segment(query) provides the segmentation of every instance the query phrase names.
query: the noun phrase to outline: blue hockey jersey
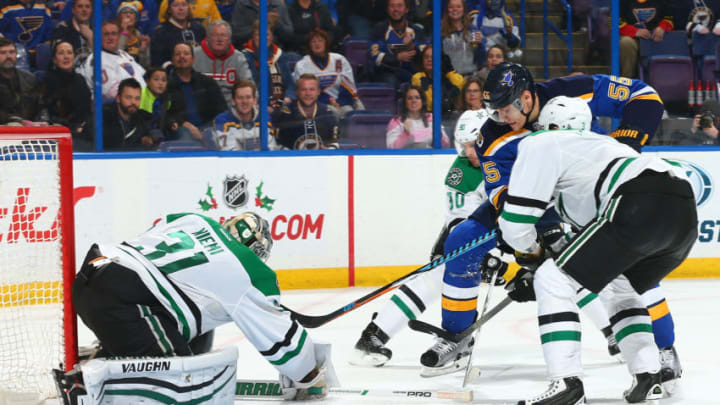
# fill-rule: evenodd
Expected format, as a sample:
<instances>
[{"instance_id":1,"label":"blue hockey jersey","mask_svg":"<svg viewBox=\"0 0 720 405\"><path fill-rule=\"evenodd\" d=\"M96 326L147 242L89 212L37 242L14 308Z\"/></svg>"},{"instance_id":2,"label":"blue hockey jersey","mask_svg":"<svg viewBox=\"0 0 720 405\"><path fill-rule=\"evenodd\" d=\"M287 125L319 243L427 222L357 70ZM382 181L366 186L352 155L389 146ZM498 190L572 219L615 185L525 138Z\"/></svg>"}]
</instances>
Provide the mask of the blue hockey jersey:
<instances>
[{"instance_id":1,"label":"blue hockey jersey","mask_svg":"<svg viewBox=\"0 0 720 405\"><path fill-rule=\"evenodd\" d=\"M662 119L663 107L660 97L652 87L641 81L622 77L603 75L578 75L559 78L536 84L536 91L540 109L551 99L557 96L579 97L587 101L593 115L593 132L606 133L597 123L597 117L610 117L620 120L620 125L611 135L620 141L639 150L644 145L650 142ZM476 147L483 172L487 194L493 205L497 208L501 207L504 201L512 167L517 156L517 148L520 141L535 130L533 123L528 123L522 131L513 131L509 125L488 120L481 129L482 140Z\"/></svg>"},{"instance_id":2,"label":"blue hockey jersey","mask_svg":"<svg viewBox=\"0 0 720 405\"><path fill-rule=\"evenodd\" d=\"M53 27L50 10L46 6L44 2L40 1L35 2L25 5L18 1L10 3L0 10L0 33L17 43L22 44L27 50L33 50L38 44L49 41Z\"/></svg>"}]
</instances>

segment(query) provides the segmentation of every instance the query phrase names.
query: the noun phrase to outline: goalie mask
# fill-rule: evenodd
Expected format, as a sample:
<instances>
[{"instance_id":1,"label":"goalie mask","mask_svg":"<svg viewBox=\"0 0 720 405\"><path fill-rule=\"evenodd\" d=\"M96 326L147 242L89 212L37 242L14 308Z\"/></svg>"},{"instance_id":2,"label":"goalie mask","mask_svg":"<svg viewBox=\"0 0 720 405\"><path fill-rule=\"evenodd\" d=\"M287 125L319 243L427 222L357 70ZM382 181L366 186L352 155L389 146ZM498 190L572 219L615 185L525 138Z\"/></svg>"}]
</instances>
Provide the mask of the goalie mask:
<instances>
[{"instance_id":1,"label":"goalie mask","mask_svg":"<svg viewBox=\"0 0 720 405\"><path fill-rule=\"evenodd\" d=\"M270 228L268 222L255 213L249 212L245 212L228 220L223 224L223 228L235 239L239 242L250 248L256 255L264 261L268 259L273 245L273 241L270 232Z\"/></svg>"},{"instance_id":2,"label":"goalie mask","mask_svg":"<svg viewBox=\"0 0 720 405\"><path fill-rule=\"evenodd\" d=\"M539 126L545 130L568 130L589 131L591 128L592 118L592 114L587 102L580 98L563 96L557 96L548 101L542 109L539 116L538 121Z\"/></svg>"}]
</instances>

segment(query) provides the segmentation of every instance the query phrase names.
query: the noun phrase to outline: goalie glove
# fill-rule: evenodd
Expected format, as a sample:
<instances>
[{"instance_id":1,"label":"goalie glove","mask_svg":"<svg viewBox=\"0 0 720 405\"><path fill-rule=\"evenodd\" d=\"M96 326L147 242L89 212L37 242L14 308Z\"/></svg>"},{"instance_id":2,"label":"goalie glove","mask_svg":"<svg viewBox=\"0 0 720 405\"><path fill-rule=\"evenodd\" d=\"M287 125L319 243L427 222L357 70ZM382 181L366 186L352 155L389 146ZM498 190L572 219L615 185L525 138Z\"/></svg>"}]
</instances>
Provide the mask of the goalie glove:
<instances>
[{"instance_id":1,"label":"goalie glove","mask_svg":"<svg viewBox=\"0 0 720 405\"><path fill-rule=\"evenodd\" d=\"M517 273L514 279L508 283L505 288L508 292L508 296L514 301L519 302L535 301L536 299L533 285L534 275L535 273L525 268L521 268Z\"/></svg>"}]
</instances>

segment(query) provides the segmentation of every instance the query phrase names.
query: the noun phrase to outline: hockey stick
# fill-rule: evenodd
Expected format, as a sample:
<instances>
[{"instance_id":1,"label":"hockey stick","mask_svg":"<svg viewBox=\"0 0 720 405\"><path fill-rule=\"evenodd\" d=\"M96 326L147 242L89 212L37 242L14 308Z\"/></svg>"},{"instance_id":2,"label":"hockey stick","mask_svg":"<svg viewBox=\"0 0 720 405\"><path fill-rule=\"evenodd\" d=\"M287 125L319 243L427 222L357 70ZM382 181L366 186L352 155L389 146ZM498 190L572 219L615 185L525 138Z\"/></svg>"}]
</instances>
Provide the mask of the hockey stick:
<instances>
[{"instance_id":1,"label":"hockey stick","mask_svg":"<svg viewBox=\"0 0 720 405\"><path fill-rule=\"evenodd\" d=\"M292 317L302 325L307 328L316 328L325 324L341 316L358 308L363 305L400 286L405 280L416 275L433 269L483 244L495 239L496 235L496 231L494 230L484 235L474 239L440 258L436 259L390 283L377 289L354 301L330 313L323 315L307 315L298 313L284 306L282 308L292 313Z\"/></svg>"},{"instance_id":2,"label":"hockey stick","mask_svg":"<svg viewBox=\"0 0 720 405\"><path fill-rule=\"evenodd\" d=\"M341 394L374 397L418 399L446 399L470 402L473 400L473 391L448 391L426 390L398 390L376 389L369 388L364 389L328 388L328 394ZM238 380L236 384L236 399L266 399L270 400L287 399L293 399L296 393L295 388L283 389L278 381L274 380Z\"/></svg>"},{"instance_id":3,"label":"hockey stick","mask_svg":"<svg viewBox=\"0 0 720 405\"><path fill-rule=\"evenodd\" d=\"M473 346L466 368L465 374L462 386L464 388L475 378L480 375L480 370L475 366L473 365L473 361L476 356L477 350L477 346ZM493 287L498 276L498 272L494 271L492 276L488 288L480 315L481 320L488 308L493 289ZM481 328L482 324L480 324L473 333L473 337L476 342Z\"/></svg>"}]
</instances>

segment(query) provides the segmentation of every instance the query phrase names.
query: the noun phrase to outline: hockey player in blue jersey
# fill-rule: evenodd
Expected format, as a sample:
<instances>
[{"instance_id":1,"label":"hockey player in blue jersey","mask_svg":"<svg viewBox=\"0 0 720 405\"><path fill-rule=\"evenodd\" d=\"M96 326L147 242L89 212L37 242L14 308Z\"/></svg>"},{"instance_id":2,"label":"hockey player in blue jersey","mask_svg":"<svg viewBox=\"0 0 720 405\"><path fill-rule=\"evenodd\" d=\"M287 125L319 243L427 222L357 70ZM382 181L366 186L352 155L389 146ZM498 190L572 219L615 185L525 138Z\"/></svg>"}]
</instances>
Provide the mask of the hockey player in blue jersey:
<instances>
[{"instance_id":1,"label":"hockey player in blue jersey","mask_svg":"<svg viewBox=\"0 0 720 405\"><path fill-rule=\"evenodd\" d=\"M479 208L464 222L456 227L446 241L445 251L449 251L492 229L505 201L512 198L507 195L507 186L511 170L517 155L517 144L526 136L533 132L542 106L555 96L563 95L582 98L587 101L593 116L592 128L593 132L606 133L597 123L597 117L610 117L620 119L620 126L609 135L639 151L643 145L649 143L659 124L664 110L662 101L654 89L642 81L606 75L579 75L554 79L536 85L530 72L521 65L507 62L499 65L489 73L483 92L484 105L490 108L492 120L487 120L475 145L485 180L488 202ZM476 300L480 274L475 267L458 260L447 263L443 280L442 326L450 332L458 333L467 328L477 316ZM671 314L659 289L655 288L642 295L653 319L655 337L663 362L663 381L679 378L681 370L674 347L674 327ZM442 367L473 344L469 339L458 344L440 340L420 358L425 367ZM532 275L523 271L507 286L511 298L520 301L532 300ZM552 226L560 221L554 210L549 210L537 226L541 236L546 230L550 237L544 242L561 250L564 238L559 238ZM556 202L556 209L563 210L562 200ZM487 250L493 247L488 245L477 248ZM594 294L588 293L588 299L594 299ZM523 257L517 257L522 266Z\"/></svg>"}]
</instances>

